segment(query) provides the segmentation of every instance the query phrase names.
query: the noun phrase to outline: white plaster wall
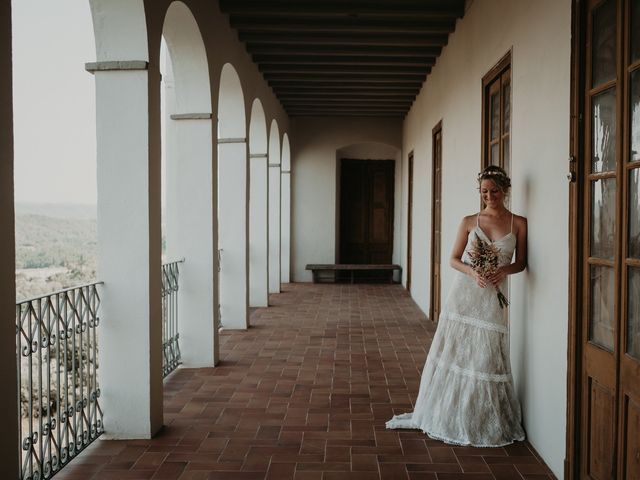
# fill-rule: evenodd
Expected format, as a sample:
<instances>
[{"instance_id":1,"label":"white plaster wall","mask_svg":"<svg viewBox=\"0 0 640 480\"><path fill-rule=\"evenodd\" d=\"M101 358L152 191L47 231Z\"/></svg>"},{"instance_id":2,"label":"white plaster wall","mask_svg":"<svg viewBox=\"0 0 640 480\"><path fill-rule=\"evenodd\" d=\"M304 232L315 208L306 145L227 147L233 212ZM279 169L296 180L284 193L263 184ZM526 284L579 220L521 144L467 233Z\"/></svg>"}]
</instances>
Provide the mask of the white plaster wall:
<instances>
[{"instance_id":1,"label":"white plaster wall","mask_svg":"<svg viewBox=\"0 0 640 480\"><path fill-rule=\"evenodd\" d=\"M481 79L503 55L512 49L512 209L529 218L529 267L526 272L513 277L511 283L511 355L516 386L523 406L524 423L529 440L558 477L562 478L565 453L566 376L568 304L568 185L566 180L569 134L571 1L549 0L534 2L514 2L510 0L487 0L473 3L457 26L405 120L403 140L403 162L406 166L407 152L414 151L414 198L412 295L422 310L428 312L429 292L431 141L431 129L443 119L443 196L442 200L443 300L447 295L454 271L448 265L449 252L462 216L476 212L479 205L475 177L480 168L481 146ZM403 232L406 228L406 202L403 198Z\"/></svg>"},{"instance_id":2,"label":"white plaster wall","mask_svg":"<svg viewBox=\"0 0 640 480\"><path fill-rule=\"evenodd\" d=\"M293 282L312 281L311 272L304 270L307 263L334 263L336 259L336 188L338 151L352 145L358 149L357 154L370 154L372 158L383 158L386 153L393 152L396 157L401 143L401 120L394 118L326 118L300 118L292 119L291 131L295 141L292 159L292 231L291 245L292 278ZM378 145L369 147L374 151L362 150L358 144L373 143ZM395 204L399 205L401 191L396 187ZM395 231L400 227L399 216L395 214ZM394 253L394 262L398 257L399 253ZM396 181L401 177L396 170ZM394 251L400 247L396 241Z\"/></svg>"}]
</instances>

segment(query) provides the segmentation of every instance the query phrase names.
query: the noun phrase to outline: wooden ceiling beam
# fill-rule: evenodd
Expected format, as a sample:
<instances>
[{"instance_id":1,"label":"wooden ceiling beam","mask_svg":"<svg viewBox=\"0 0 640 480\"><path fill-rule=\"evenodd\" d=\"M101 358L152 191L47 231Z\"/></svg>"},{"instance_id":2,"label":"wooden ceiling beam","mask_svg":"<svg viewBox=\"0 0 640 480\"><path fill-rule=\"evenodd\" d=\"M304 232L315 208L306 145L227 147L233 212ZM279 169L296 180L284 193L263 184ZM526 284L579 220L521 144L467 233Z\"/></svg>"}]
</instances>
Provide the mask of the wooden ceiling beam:
<instances>
[{"instance_id":1,"label":"wooden ceiling beam","mask_svg":"<svg viewBox=\"0 0 640 480\"><path fill-rule=\"evenodd\" d=\"M231 26L241 32L269 33L317 33L346 34L350 33L371 34L431 34L449 34L455 30L455 20L446 20L428 21L411 19L404 20L348 18L335 18L330 21L323 19L300 17L301 16L282 18L266 18L262 16L233 15L230 19Z\"/></svg>"},{"instance_id":2,"label":"wooden ceiling beam","mask_svg":"<svg viewBox=\"0 0 640 480\"><path fill-rule=\"evenodd\" d=\"M321 102L329 104L344 102L354 102L395 103L411 103L415 100L415 96L374 96L376 95L354 97L333 95L329 97L318 95L311 95L303 97L280 95L279 98L281 102L287 104L291 103L308 101L313 102Z\"/></svg>"},{"instance_id":3,"label":"wooden ceiling beam","mask_svg":"<svg viewBox=\"0 0 640 480\"><path fill-rule=\"evenodd\" d=\"M397 113L391 114L382 112L378 113L373 113L355 112L351 113L347 112L342 112L338 114L334 112L288 112L290 117L359 117L357 118L366 117L372 117L395 118L403 118L407 113Z\"/></svg>"},{"instance_id":4,"label":"wooden ceiling beam","mask_svg":"<svg viewBox=\"0 0 640 480\"><path fill-rule=\"evenodd\" d=\"M320 88L317 85L309 84L304 86L294 85L284 85L276 86L276 93L279 95L308 95L312 94L325 96L368 95L415 95L419 92L420 88L403 85L390 86L386 85L370 85L363 87L360 85L325 85Z\"/></svg>"},{"instance_id":5,"label":"wooden ceiling beam","mask_svg":"<svg viewBox=\"0 0 640 480\"><path fill-rule=\"evenodd\" d=\"M435 57L385 57L354 55L352 56L339 56L325 55L309 56L302 53L289 55L267 54L253 55L253 60L259 65L265 63L287 65L314 65L318 64L343 65L347 65L352 66L357 65L384 66L388 65L393 66L403 66L422 67L435 65Z\"/></svg>"},{"instance_id":6,"label":"wooden ceiling beam","mask_svg":"<svg viewBox=\"0 0 640 480\"><path fill-rule=\"evenodd\" d=\"M331 56L336 57L353 56L376 57L391 57L395 58L408 57L415 57L422 58L437 57L440 53L441 47L382 47L360 46L356 45L352 46L320 46L289 44L265 45L248 43L246 46L248 53L255 55L278 55L282 56L297 55L303 55L308 57L315 56Z\"/></svg>"},{"instance_id":7,"label":"wooden ceiling beam","mask_svg":"<svg viewBox=\"0 0 640 480\"><path fill-rule=\"evenodd\" d=\"M329 99L318 98L308 97L310 98L281 99L283 105L324 105L328 106L353 105L368 105L391 106L406 106L412 104L414 99L406 99L402 98L398 99L359 98Z\"/></svg>"},{"instance_id":8,"label":"wooden ceiling beam","mask_svg":"<svg viewBox=\"0 0 640 480\"><path fill-rule=\"evenodd\" d=\"M377 17L392 18L403 17L425 19L455 19L461 17L464 13L464 1L435 3L431 2L409 2L405 1L387 2L380 2L326 1L305 2L297 0L280 1L276 0L219 0L221 12L231 15L252 15L270 17L277 17L299 15L310 17L339 17L354 18Z\"/></svg>"},{"instance_id":9,"label":"wooden ceiling beam","mask_svg":"<svg viewBox=\"0 0 640 480\"><path fill-rule=\"evenodd\" d=\"M374 65L361 65L357 66L347 65L319 64L302 65L294 64L287 65L279 64L264 63L259 66L262 73L269 74L294 73L323 74L328 73L369 75L370 74L387 74L410 75L419 75L423 77L430 73L430 68L422 66L418 67L399 65L386 65L382 66Z\"/></svg>"},{"instance_id":10,"label":"wooden ceiling beam","mask_svg":"<svg viewBox=\"0 0 640 480\"><path fill-rule=\"evenodd\" d=\"M376 83L421 85L424 80L424 75L420 76L413 75L375 74L370 74L365 76L356 74L347 74L329 73L327 74L264 74L264 78L271 84L278 84L284 82L324 83L328 82L332 83L337 82Z\"/></svg>"},{"instance_id":11,"label":"wooden ceiling beam","mask_svg":"<svg viewBox=\"0 0 640 480\"><path fill-rule=\"evenodd\" d=\"M280 45L288 44L299 45L313 45L326 46L337 45L342 46L421 47L441 47L447 44L448 34L430 35L380 34L359 34L339 35L328 33L321 34L315 33L254 33L240 32L239 39L245 43L259 45L269 45L273 44Z\"/></svg>"}]
</instances>

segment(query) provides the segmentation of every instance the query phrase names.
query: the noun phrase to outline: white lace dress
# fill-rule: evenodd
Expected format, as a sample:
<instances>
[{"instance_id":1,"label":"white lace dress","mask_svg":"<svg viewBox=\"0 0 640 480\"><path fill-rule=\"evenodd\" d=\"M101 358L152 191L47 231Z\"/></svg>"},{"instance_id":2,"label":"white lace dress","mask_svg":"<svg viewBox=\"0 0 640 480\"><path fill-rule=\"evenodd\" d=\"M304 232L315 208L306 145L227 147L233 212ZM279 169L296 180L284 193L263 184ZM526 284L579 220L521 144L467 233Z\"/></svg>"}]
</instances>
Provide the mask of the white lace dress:
<instances>
[{"instance_id":1,"label":"white lace dress","mask_svg":"<svg viewBox=\"0 0 640 480\"><path fill-rule=\"evenodd\" d=\"M431 437L452 444L482 447L500 447L524 439L525 435L521 424L521 410L514 388L510 369L508 327L503 310L499 306L494 288L480 288L471 277L457 271L450 292L440 316L436 332L423 371L417 400L413 412L395 416L385 424L388 429L404 428L420 429ZM516 243L515 235L511 232L493 243L500 249L500 264L505 265L511 262ZM485 241L491 241L478 225L469 234L462 260L469 264L468 252L476 234ZM506 292L506 280L500 289Z\"/></svg>"}]
</instances>

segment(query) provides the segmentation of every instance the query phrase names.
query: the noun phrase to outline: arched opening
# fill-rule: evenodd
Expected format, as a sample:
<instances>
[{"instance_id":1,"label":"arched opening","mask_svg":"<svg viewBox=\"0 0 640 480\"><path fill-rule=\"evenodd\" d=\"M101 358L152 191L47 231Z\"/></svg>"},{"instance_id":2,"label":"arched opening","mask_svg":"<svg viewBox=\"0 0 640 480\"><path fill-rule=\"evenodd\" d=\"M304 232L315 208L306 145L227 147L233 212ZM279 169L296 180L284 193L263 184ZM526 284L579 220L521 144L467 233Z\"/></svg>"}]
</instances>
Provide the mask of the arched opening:
<instances>
[{"instance_id":1,"label":"arched opening","mask_svg":"<svg viewBox=\"0 0 640 480\"><path fill-rule=\"evenodd\" d=\"M251 307L268 307L268 147L267 126L263 106L259 99L255 99L252 105L249 130L250 181L249 216L250 231L249 252L249 265L250 279L249 299Z\"/></svg>"},{"instance_id":2,"label":"arched opening","mask_svg":"<svg viewBox=\"0 0 640 480\"><path fill-rule=\"evenodd\" d=\"M281 234L280 230L281 212L281 152L279 126L274 118L271 123L269 137L268 161L269 171L268 175L269 185L269 228L269 293L280 293L281 277L280 250L280 244Z\"/></svg>"},{"instance_id":3,"label":"arched opening","mask_svg":"<svg viewBox=\"0 0 640 480\"><path fill-rule=\"evenodd\" d=\"M165 376L180 363L190 367L213 366L218 358L216 318L217 312L215 254L215 184L216 172L213 167L212 107L209 72L205 48L199 28L193 14L182 1L174 1L169 7L165 17L161 58L162 94L163 178L165 257L163 261L163 277L165 281L163 325L163 369ZM177 315L166 306L177 295ZM178 291L172 293L166 282L177 283ZM179 271L178 281L171 274Z\"/></svg>"},{"instance_id":4,"label":"arched opening","mask_svg":"<svg viewBox=\"0 0 640 480\"><path fill-rule=\"evenodd\" d=\"M1 333L3 399L0 403L3 428L2 451L2 476L6 478L49 478L103 433L102 400L97 393L98 368L97 353L99 329L86 309L98 291L97 277L95 89L94 78L84 70L84 62L95 58L95 36L88 2L41 2L37 0L5 1L0 9L0 106L0 193L0 244L3 257L0 277L2 321ZM78 435L66 435L68 425L77 425ZM64 307L57 292L67 290ZM64 327L75 321L83 330ZM60 421L62 411L69 421Z\"/></svg>"},{"instance_id":5,"label":"arched opening","mask_svg":"<svg viewBox=\"0 0 640 480\"><path fill-rule=\"evenodd\" d=\"M281 166L281 283L290 283L290 260L291 228L291 158L289 139L287 133L284 133L282 143Z\"/></svg>"},{"instance_id":6,"label":"arched opening","mask_svg":"<svg viewBox=\"0 0 640 480\"><path fill-rule=\"evenodd\" d=\"M222 68L218 101L218 211L220 271L219 275L220 321L224 328L244 329L248 327L248 298L249 282L247 254L248 250L248 160L246 140L246 124L244 98L241 83L236 71L232 65L227 63Z\"/></svg>"}]
</instances>

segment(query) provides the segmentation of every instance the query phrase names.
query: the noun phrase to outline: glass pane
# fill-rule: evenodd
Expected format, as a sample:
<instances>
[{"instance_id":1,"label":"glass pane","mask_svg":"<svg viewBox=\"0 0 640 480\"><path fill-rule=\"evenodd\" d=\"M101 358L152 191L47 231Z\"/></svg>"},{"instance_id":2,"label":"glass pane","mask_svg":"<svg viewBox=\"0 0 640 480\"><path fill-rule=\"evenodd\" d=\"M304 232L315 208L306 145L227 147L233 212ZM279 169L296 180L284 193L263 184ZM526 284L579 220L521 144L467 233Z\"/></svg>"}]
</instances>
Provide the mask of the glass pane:
<instances>
[{"instance_id":1,"label":"glass pane","mask_svg":"<svg viewBox=\"0 0 640 480\"><path fill-rule=\"evenodd\" d=\"M629 253L629 257L632 257L640 259L640 168L636 168L630 172L629 185L629 203L628 207L629 229L628 247Z\"/></svg>"},{"instance_id":2,"label":"glass pane","mask_svg":"<svg viewBox=\"0 0 640 480\"><path fill-rule=\"evenodd\" d=\"M640 69L637 69L631 75L630 117L631 128L630 139L630 149L631 147L630 158L631 161L640 161ZM638 0L637 4L640 4L640 0Z\"/></svg>"},{"instance_id":3,"label":"glass pane","mask_svg":"<svg viewBox=\"0 0 640 480\"><path fill-rule=\"evenodd\" d=\"M612 179L598 180L592 183L591 196L591 248L591 256L604 259L613 259L614 255L614 251L616 204L616 179Z\"/></svg>"},{"instance_id":4,"label":"glass pane","mask_svg":"<svg viewBox=\"0 0 640 480\"><path fill-rule=\"evenodd\" d=\"M631 53L631 61L634 63L640 59L640 0L631 0L631 47L630 49Z\"/></svg>"},{"instance_id":5,"label":"glass pane","mask_svg":"<svg viewBox=\"0 0 640 480\"><path fill-rule=\"evenodd\" d=\"M498 166L500 165L499 150L499 144L497 141L495 144L491 145L490 160L490 165L494 165Z\"/></svg>"},{"instance_id":6,"label":"glass pane","mask_svg":"<svg viewBox=\"0 0 640 480\"><path fill-rule=\"evenodd\" d=\"M614 171L616 167L616 151L615 147L616 141L616 110L615 99L616 101L615 89L610 89L592 98L592 116L593 139L592 164L592 172L596 173L610 171Z\"/></svg>"},{"instance_id":7,"label":"glass pane","mask_svg":"<svg viewBox=\"0 0 640 480\"><path fill-rule=\"evenodd\" d=\"M628 291L627 296L628 300L627 325L627 353L640 360L640 268L630 268L628 278Z\"/></svg>"},{"instance_id":8,"label":"glass pane","mask_svg":"<svg viewBox=\"0 0 640 480\"><path fill-rule=\"evenodd\" d=\"M589 340L611 351L614 349L614 289L615 281L613 268L609 267L597 266L590 266L590 298L591 302L589 328Z\"/></svg>"},{"instance_id":9,"label":"glass pane","mask_svg":"<svg viewBox=\"0 0 640 480\"><path fill-rule=\"evenodd\" d=\"M497 139L500 133L500 97L499 92L495 92L497 93L491 95L490 102L490 140L494 140Z\"/></svg>"},{"instance_id":10,"label":"glass pane","mask_svg":"<svg viewBox=\"0 0 640 480\"><path fill-rule=\"evenodd\" d=\"M509 132L510 128L510 83L504 84L503 91L503 134Z\"/></svg>"},{"instance_id":11,"label":"glass pane","mask_svg":"<svg viewBox=\"0 0 640 480\"><path fill-rule=\"evenodd\" d=\"M503 147L504 167L507 172L511 171L510 170L510 136L506 135L503 139Z\"/></svg>"},{"instance_id":12,"label":"glass pane","mask_svg":"<svg viewBox=\"0 0 640 480\"><path fill-rule=\"evenodd\" d=\"M593 34L592 51L592 86L595 87L605 82L616 78L616 0L607 0L593 12Z\"/></svg>"}]
</instances>

